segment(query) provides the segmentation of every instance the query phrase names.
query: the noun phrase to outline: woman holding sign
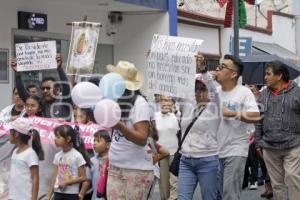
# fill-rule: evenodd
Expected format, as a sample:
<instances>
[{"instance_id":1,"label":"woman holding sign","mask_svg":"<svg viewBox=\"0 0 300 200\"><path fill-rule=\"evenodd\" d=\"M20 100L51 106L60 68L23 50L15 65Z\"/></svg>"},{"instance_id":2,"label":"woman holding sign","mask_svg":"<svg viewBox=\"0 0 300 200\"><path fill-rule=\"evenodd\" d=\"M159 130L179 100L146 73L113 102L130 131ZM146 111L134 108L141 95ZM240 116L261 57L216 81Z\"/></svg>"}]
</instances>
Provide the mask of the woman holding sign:
<instances>
[{"instance_id":1,"label":"woman holding sign","mask_svg":"<svg viewBox=\"0 0 300 200\"><path fill-rule=\"evenodd\" d=\"M154 179L153 168L152 155L147 153L146 144L147 144L148 132L150 118L149 105L145 99L141 94L139 90L141 88L143 81L142 75L131 62L121 61L116 66L110 65L107 66L108 71L120 74L125 80L126 89L124 94L118 100L122 113L121 116L121 120L114 128L112 136L112 141L109 153L109 159L110 165L108 174L107 191L107 200L122 199L126 199L143 200L147 198L151 185Z\"/></svg>"},{"instance_id":2,"label":"woman holding sign","mask_svg":"<svg viewBox=\"0 0 300 200\"><path fill-rule=\"evenodd\" d=\"M181 150L182 155L180 161L178 180L178 199L182 200L187 199L192 199L193 197L194 191L198 183L199 183L203 200L213 200L217 199L218 189L218 184L219 162L218 153L217 132L219 127L220 119L218 113L219 98L212 77L207 72L207 68L204 66L199 67L199 71L202 75L200 81L198 77L195 82L195 94L196 106L188 106L188 103L182 110L182 118L181 122L182 138L180 142L178 150ZM202 57L197 55L197 62L199 57Z\"/></svg>"}]
</instances>

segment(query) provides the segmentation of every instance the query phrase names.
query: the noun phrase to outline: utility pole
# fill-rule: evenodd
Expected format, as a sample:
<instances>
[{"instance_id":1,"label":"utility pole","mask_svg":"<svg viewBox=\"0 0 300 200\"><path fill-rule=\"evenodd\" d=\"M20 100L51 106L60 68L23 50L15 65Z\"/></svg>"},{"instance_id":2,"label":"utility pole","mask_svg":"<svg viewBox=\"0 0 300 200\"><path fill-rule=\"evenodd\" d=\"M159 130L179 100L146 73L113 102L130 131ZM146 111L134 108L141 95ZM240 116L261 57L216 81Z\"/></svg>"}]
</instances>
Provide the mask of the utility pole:
<instances>
[{"instance_id":1,"label":"utility pole","mask_svg":"<svg viewBox=\"0 0 300 200\"><path fill-rule=\"evenodd\" d=\"M233 43L234 55L235 57L239 57L239 0L233 0L234 14L234 38Z\"/></svg>"}]
</instances>

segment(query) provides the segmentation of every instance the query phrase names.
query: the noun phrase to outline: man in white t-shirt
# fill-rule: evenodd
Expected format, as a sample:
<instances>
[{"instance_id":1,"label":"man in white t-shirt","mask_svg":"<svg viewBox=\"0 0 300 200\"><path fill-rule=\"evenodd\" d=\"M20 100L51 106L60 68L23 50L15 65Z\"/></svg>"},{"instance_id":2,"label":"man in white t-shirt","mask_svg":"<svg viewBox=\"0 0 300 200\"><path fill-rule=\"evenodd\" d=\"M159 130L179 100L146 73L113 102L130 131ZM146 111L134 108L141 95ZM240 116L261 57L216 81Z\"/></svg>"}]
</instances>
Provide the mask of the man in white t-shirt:
<instances>
[{"instance_id":1,"label":"man in white t-shirt","mask_svg":"<svg viewBox=\"0 0 300 200\"><path fill-rule=\"evenodd\" d=\"M221 86L218 91L220 99L221 109L221 120L217 136L218 140L220 164L220 191L223 200L236 200L240 199L245 165L248 153L248 146L247 123L253 123L258 122L260 115L255 98L251 91L246 87L237 84L239 77L242 73L243 69L243 64L240 59L230 55L225 55L221 64L217 67L216 80Z\"/></svg>"}]
</instances>

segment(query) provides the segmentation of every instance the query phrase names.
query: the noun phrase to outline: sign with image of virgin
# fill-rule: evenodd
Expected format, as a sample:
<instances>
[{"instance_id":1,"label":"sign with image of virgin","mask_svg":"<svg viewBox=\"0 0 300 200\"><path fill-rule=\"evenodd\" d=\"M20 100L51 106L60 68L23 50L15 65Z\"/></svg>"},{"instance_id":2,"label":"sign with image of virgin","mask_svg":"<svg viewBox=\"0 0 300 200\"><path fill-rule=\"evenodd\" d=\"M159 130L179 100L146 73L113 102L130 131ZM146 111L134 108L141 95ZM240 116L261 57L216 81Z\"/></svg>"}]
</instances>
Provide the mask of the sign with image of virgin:
<instances>
[{"instance_id":1,"label":"sign with image of virgin","mask_svg":"<svg viewBox=\"0 0 300 200\"><path fill-rule=\"evenodd\" d=\"M196 67L196 60L195 56L200 50L201 45L203 40L188 38L160 35L155 34L153 38L150 52L148 56L148 66L147 70L148 84L148 92L151 94L161 94L169 96L185 98L193 98L194 96L195 81Z\"/></svg>"},{"instance_id":2,"label":"sign with image of virgin","mask_svg":"<svg viewBox=\"0 0 300 200\"><path fill-rule=\"evenodd\" d=\"M26 71L41 70L57 68L56 55L56 42L54 41L43 41L43 42L21 43L15 45L16 50L17 70L18 71Z\"/></svg>"},{"instance_id":3,"label":"sign with image of virgin","mask_svg":"<svg viewBox=\"0 0 300 200\"><path fill-rule=\"evenodd\" d=\"M82 22L72 22L72 30L67 65L66 69L66 73L70 75L86 76L90 76L93 74L93 70L95 59L98 41L100 31L101 23L88 22L84 21Z\"/></svg>"}]
</instances>

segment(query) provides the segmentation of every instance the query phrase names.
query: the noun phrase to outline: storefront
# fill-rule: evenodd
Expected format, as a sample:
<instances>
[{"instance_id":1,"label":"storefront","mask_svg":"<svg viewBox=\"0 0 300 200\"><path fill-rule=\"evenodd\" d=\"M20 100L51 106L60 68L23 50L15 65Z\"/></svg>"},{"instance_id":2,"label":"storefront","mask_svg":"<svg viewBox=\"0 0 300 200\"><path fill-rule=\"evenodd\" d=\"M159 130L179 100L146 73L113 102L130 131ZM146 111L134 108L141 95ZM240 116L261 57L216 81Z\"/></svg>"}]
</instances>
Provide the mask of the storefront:
<instances>
[{"instance_id":1,"label":"storefront","mask_svg":"<svg viewBox=\"0 0 300 200\"><path fill-rule=\"evenodd\" d=\"M87 15L87 21L98 22L102 24L99 37L94 72L101 74L106 73L105 65L115 63L120 60L127 60L133 62L142 72L146 72L146 60L145 55L150 46L153 34L157 33L167 35L172 34L176 34L176 24L171 24L170 19L176 15L176 1L160 0L96 0L47 0L43 1L31 0L24 1L20 0L12 0L2 5L0 15L1 19L0 42L0 49L7 49L9 58L15 55L15 43L34 42L48 40L56 40L57 52L61 53L65 64L67 60L71 30L71 27L66 24L75 21L82 21L83 17ZM33 13L41 13L48 17L45 29L41 30L35 30L31 28L25 29L18 24L18 11L23 11ZM0 81L0 90L2 95L4 91L6 95L1 98L0 105L0 109L11 103L11 92L14 85L14 75L12 70L8 69L7 81ZM57 76L55 70L38 72L34 71L23 73L22 77L27 84L32 83L38 83L47 73L47 76ZM119 12L121 17L116 20L111 20L111 14ZM174 3L173 10L168 12L168 8L171 8Z\"/></svg>"}]
</instances>

